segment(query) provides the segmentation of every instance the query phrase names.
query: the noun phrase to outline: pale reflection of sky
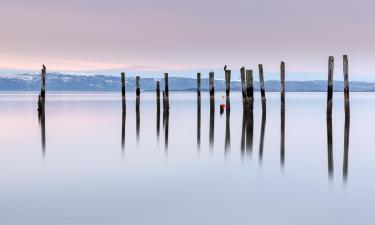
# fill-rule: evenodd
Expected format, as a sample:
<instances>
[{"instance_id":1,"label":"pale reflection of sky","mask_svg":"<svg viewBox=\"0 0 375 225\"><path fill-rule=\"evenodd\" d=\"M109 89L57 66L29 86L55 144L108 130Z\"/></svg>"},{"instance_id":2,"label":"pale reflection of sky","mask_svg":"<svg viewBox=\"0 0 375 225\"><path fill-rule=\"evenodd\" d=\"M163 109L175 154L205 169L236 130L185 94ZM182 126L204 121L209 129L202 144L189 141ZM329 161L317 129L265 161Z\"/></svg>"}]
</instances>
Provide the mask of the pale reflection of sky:
<instances>
[{"instance_id":1,"label":"pale reflection of sky","mask_svg":"<svg viewBox=\"0 0 375 225\"><path fill-rule=\"evenodd\" d=\"M134 95L127 95L126 131L124 153L121 148L121 107L119 95L115 94L51 94L47 95L46 114L46 154L42 155L40 127L38 123L36 95L10 95L0 94L0 181L0 224L192 224L373 224L375 220L372 212L375 196L373 192L375 185L371 178L375 169L372 132L375 122L373 118L375 93L351 93L351 112L348 181L343 182L344 113L342 93L334 93L333 126L333 152L334 174L330 180L328 173L325 107L326 97L324 93L286 93L285 166L280 165L280 117L279 96L276 92L267 95L267 115L263 159L259 160L259 145L261 126L261 108L257 92L255 105L252 154L241 156L242 104L238 93L232 93L230 125L231 148L229 153L224 154L225 134L225 115L219 115L218 105L224 102L219 92L216 97L214 150L209 152L209 100L205 94L202 100L201 137L201 149L197 151L196 93L171 93L169 125L169 149L165 153L162 113L160 123L160 138L156 137L156 105L154 93L142 94L141 98L140 133L139 142L136 141L135 104Z\"/></svg>"}]
</instances>

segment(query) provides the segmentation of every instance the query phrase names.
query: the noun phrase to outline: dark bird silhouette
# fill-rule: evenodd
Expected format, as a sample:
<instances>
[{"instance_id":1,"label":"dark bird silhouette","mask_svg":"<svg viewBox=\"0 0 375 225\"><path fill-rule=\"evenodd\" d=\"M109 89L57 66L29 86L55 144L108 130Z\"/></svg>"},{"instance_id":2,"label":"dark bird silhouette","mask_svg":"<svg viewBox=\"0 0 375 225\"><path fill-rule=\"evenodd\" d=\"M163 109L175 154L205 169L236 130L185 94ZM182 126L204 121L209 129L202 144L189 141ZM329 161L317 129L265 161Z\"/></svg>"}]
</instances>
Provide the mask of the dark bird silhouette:
<instances>
[{"instance_id":1,"label":"dark bird silhouette","mask_svg":"<svg viewBox=\"0 0 375 225\"><path fill-rule=\"evenodd\" d=\"M46 70L46 68L44 64L43 65L43 69Z\"/></svg>"},{"instance_id":2,"label":"dark bird silhouette","mask_svg":"<svg viewBox=\"0 0 375 225\"><path fill-rule=\"evenodd\" d=\"M227 65L224 66L224 71L228 70L227 69Z\"/></svg>"}]
</instances>

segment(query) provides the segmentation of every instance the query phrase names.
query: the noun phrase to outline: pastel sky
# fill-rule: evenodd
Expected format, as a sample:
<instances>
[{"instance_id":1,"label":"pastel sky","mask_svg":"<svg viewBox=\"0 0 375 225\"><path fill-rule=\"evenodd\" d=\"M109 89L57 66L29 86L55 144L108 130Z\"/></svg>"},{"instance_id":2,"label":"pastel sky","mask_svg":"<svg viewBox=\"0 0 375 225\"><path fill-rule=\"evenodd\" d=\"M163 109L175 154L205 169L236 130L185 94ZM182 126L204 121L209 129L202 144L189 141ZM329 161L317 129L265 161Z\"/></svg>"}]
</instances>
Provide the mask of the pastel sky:
<instances>
[{"instance_id":1,"label":"pastel sky","mask_svg":"<svg viewBox=\"0 0 375 225\"><path fill-rule=\"evenodd\" d=\"M242 66L256 69L258 63L262 63L267 71L277 73L281 59L286 62L288 72L316 78L326 77L328 55L335 56L335 66L338 76L342 76L342 54L349 54L350 72L353 80L375 80L375 13L375 1L371 0L191 0L108 0L104 1L94 0L1 0L0 13L0 70L18 69L23 70L38 70L44 62L49 70L60 71L97 71L117 73L122 70L145 72L180 71L217 70L227 64L233 69L237 70Z\"/></svg>"}]
</instances>

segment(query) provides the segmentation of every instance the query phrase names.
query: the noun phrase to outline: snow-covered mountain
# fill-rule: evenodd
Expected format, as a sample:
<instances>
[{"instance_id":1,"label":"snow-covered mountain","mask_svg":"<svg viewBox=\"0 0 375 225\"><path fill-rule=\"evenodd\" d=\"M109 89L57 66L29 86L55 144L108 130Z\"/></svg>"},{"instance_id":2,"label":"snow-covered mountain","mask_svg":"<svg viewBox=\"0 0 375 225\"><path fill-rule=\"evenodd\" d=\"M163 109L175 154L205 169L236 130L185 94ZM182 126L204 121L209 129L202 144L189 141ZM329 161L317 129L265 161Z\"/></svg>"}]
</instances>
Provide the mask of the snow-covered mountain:
<instances>
[{"instance_id":1,"label":"snow-covered mountain","mask_svg":"<svg viewBox=\"0 0 375 225\"><path fill-rule=\"evenodd\" d=\"M116 92L121 90L121 82L119 77L104 75L81 75L62 73L48 73L46 80L47 91L112 91ZM36 91L40 90L40 75L36 74L18 74L16 75L0 75L0 91ZM303 92L318 91L326 91L327 87L327 82L323 80L318 80L314 81L286 81L286 91ZM169 86L171 91L192 91L196 89L196 80L192 78L176 77L169 77ZM358 81L352 81L350 84L350 91L375 91L375 83ZM142 91L154 91L156 86L156 78L141 78L141 87ZM275 80L267 80L265 84L266 91L280 91L280 82ZM135 91L135 77L126 77L126 91ZM226 88L223 80L215 80L215 90L222 91ZM343 81L334 81L334 91L343 91ZM231 86L231 91L239 91L241 86L239 81L232 81ZM206 78L201 80L201 86L203 91L208 89L208 79ZM259 90L259 82L254 82L255 91ZM161 79L161 87L163 87L163 79Z\"/></svg>"}]
</instances>

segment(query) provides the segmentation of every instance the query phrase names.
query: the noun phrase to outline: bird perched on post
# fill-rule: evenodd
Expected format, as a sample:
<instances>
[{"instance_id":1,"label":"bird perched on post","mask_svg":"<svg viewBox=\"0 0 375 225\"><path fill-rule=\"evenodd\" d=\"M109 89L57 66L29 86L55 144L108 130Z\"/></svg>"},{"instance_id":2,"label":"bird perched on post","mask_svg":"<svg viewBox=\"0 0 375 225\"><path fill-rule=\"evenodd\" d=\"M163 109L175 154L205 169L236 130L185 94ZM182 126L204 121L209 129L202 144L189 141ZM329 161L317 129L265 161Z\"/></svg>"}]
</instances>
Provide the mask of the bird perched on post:
<instances>
[{"instance_id":1,"label":"bird perched on post","mask_svg":"<svg viewBox=\"0 0 375 225\"><path fill-rule=\"evenodd\" d=\"M227 65L224 66L224 71L228 70L227 69Z\"/></svg>"},{"instance_id":2,"label":"bird perched on post","mask_svg":"<svg viewBox=\"0 0 375 225\"><path fill-rule=\"evenodd\" d=\"M43 69L46 70L46 68L44 64L43 65Z\"/></svg>"}]
</instances>

